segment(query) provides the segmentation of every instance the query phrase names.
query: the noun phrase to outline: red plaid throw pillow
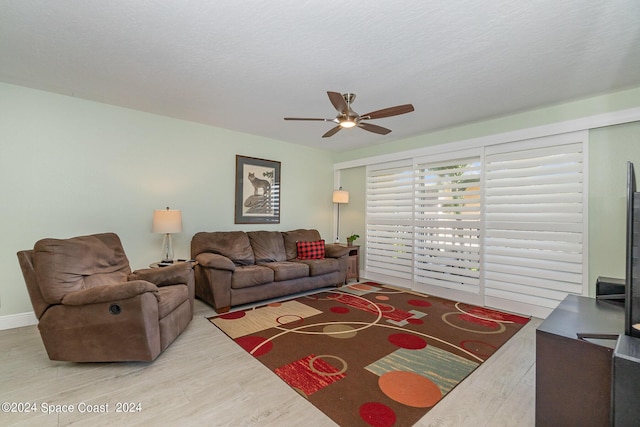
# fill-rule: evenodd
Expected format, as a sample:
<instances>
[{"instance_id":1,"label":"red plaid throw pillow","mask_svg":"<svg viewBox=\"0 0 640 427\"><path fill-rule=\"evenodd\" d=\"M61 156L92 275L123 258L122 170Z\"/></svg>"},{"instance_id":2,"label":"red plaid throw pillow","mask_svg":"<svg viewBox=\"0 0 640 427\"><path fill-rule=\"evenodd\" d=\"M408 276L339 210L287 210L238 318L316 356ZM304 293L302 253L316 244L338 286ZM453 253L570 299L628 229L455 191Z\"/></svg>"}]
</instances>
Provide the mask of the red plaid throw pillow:
<instances>
[{"instance_id":1,"label":"red plaid throw pillow","mask_svg":"<svg viewBox=\"0 0 640 427\"><path fill-rule=\"evenodd\" d=\"M305 242L297 241L296 243L297 247L298 259L306 260L313 259L321 259L325 258L325 240L318 240L320 241Z\"/></svg>"}]
</instances>

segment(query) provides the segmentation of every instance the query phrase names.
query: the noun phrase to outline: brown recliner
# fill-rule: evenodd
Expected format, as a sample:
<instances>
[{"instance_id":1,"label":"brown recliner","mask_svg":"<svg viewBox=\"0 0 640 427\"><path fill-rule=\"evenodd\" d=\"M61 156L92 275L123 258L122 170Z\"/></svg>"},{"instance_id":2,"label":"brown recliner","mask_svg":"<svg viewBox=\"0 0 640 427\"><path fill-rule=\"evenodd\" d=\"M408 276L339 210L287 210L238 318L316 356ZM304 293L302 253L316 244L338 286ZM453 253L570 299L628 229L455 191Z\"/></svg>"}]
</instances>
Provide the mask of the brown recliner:
<instances>
[{"instance_id":1,"label":"brown recliner","mask_svg":"<svg viewBox=\"0 0 640 427\"><path fill-rule=\"evenodd\" d=\"M39 320L38 328L50 359L75 362L152 361L183 331L192 319L195 289L192 263L183 263L161 268L132 271L119 238L114 232L65 239L44 239L37 242L32 250L21 251L17 253L35 314Z\"/></svg>"}]
</instances>

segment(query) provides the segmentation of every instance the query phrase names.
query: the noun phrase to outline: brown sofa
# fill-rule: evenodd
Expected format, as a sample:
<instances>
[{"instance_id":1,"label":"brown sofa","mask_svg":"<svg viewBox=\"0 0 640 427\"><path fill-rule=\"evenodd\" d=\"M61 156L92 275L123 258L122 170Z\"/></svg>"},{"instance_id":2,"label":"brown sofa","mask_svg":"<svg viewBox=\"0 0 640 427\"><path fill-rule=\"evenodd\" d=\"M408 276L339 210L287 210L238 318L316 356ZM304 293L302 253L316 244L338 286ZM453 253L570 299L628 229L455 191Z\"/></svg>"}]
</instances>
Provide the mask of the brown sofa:
<instances>
[{"instance_id":1,"label":"brown sofa","mask_svg":"<svg viewBox=\"0 0 640 427\"><path fill-rule=\"evenodd\" d=\"M137 361L153 361L186 328L193 316L195 289L192 263L182 263L163 268L137 270L132 273L119 237L111 232L67 239L44 239L37 242L32 250L21 251L17 253L35 314L39 320L38 328L50 359L77 362Z\"/></svg>"},{"instance_id":2,"label":"brown sofa","mask_svg":"<svg viewBox=\"0 0 640 427\"><path fill-rule=\"evenodd\" d=\"M211 305L219 313L225 312L234 306L329 286L340 286L345 283L348 260L348 248L335 244L325 244L325 257L320 259L298 259L297 242L318 242L322 238L317 230L300 229L286 232L272 231L256 231L200 232L194 235L191 242L191 256L196 262L195 270L196 296Z\"/></svg>"}]
</instances>

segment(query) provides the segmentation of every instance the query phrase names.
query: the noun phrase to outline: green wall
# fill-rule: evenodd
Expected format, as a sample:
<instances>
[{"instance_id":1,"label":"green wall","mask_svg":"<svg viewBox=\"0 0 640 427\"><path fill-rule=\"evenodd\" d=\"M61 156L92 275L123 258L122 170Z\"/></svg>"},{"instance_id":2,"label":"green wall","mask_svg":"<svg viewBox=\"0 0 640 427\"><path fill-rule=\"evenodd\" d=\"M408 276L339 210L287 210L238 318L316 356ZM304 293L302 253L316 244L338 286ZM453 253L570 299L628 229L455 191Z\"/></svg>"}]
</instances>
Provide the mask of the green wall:
<instances>
[{"instance_id":1,"label":"green wall","mask_svg":"<svg viewBox=\"0 0 640 427\"><path fill-rule=\"evenodd\" d=\"M599 276L624 278L625 272L626 195L626 161L633 161L636 169L640 170L640 122L631 123L590 130L589 165L589 252L589 261L591 294L595 294L595 280Z\"/></svg>"},{"instance_id":2,"label":"green wall","mask_svg":"<svg viewBox=\"0 0 640 427\"><path fill-rule=\"evenodd\" d=\"M349 198L349 203L340 207L340 242L346 243L346 237L352 234L357 234L361 237L354 242L355 245L360 245L360 264L361 270L364 266L363 262L366 249L364 245L366 231L364 219L366 210L366 196L365 192L366 186L366 173L364 167L360 167L343 170L340 175L340 185L350 193Z\"/></svg>"},{"instance_id":3,"label":"green wall","mask_svg":"<svg viewBox=\"0 0 640 427\"><path fill-rule=\"evenodd\" d=\"M142 268L159 259L162 236L151 233L152 210L167 207L183 210L184 232L174 235L175 258L188 258L191 235L199 231L231 230L317 228L328 240L332 234L333 205L330 198L333 185L333 160L329 152L170 118L31 89L0 83L0 177L2 183L0 209L0 270L4 274L0 290L0 317L32 311L16 255L17 250L32 248L37 239L48 237L62 238L92 233L111 231L119 233L133 269ZM234 204L235 158L236 154L280 161L282 174L281 221L280 225L234 225Z\"/></svg>"}]
</instances>

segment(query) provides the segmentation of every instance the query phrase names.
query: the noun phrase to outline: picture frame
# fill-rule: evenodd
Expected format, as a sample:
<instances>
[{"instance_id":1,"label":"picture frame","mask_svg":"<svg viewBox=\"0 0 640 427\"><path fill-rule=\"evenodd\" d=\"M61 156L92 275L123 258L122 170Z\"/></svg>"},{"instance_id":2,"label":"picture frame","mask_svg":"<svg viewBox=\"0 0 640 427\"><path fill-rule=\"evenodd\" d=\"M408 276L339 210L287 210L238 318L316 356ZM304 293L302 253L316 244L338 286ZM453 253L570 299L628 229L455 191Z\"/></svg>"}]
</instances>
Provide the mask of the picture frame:
<instances>
[{"instance_id":1,"label":"picture frame","mask_svg":"<svg viewBox=\"0 0 640 427\"><path fill-rule=\"evenodd\" d=\"M280 224L280 194L281 162L237 155L236 156L235 203L235 224Z\"/></svg>"}]
</instances>

